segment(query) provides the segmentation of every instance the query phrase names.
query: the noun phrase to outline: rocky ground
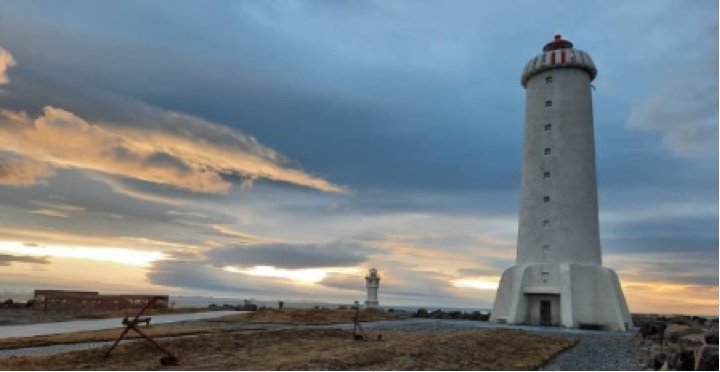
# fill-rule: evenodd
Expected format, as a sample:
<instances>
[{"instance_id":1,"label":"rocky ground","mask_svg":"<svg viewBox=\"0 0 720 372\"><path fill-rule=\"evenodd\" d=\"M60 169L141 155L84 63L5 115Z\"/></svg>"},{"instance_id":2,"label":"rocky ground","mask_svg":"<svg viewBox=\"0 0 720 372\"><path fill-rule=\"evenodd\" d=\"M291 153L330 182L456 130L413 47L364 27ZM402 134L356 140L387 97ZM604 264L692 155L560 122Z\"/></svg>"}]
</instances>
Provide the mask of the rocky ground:
<instances>
[{"instance_id":1,"label":"rocky ground","mask_svg":"<svg viewBox=\"0 0 720 372\"><path fill-rule=\"evenodd\" d=\"M669 318L661 316L647 316L642 319L634 319L635 324L640 326L640 335L638 339L642 341L643 363L649 370L718 370L719 363L718 340L718 319L708 319L700 317L692 317L682 316Z\"/></svg>"}]
</instances>

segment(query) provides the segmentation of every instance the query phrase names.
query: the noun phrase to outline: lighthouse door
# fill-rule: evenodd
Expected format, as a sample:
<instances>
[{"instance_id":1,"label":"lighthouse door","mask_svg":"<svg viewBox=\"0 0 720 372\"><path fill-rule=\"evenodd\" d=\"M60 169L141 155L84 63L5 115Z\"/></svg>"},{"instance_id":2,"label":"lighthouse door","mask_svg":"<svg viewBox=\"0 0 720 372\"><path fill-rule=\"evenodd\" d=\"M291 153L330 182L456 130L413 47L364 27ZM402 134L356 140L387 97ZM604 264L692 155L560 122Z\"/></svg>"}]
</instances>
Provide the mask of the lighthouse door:
<instances>
[{"instance_id":1,"label":"lighthouse door","mask_svg":"<svg viewBox=\"0 0 720 372\"><path fill-rule=\"evenodd\" d=\"M546 326L552 325L551 310L551 301L547 300L541 300L540 303L540 324Z\"/></svg>"}]
</instances>

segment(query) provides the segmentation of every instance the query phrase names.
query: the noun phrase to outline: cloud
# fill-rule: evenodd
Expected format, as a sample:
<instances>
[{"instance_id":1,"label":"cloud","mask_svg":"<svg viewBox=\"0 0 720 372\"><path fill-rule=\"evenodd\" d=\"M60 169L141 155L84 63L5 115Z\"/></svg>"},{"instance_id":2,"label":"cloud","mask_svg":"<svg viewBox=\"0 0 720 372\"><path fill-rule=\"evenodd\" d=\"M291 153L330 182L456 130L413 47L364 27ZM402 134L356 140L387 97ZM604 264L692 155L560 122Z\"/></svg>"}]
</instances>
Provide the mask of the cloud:
<instances>
[{"instance_id":1,"label":"cloud","mask_svg":"<svg viewBox=\"0 0 720 372\"><path fill-rule=\"evenodd\" d=\"M631 111L627 123L628 128L660 133L664 144L675 156L690 157L713 154L718 150L718 59L717 38L715 38L714 47L708 48L700 59L682 67L682 74L671 74L651 96ZM712 34L717 35L716 27Z\"/></svg>"},{"instance_id":2,"label":"cloud","mask_svg":"<svg viewBox=\"0 0 720 372\"><path fill-rule=\"evenodd\" d=\"M0 48L0 85L9 83L9 79L6 74L7 70L8 69L16 64L15 60L9 52L1 47Z\"/></svg>"},{"instance_id":3,"label":"cloud","mask_svg":"<svg viewBox=\"0 0 720 372\"><path fill-rule=\"evenodd\" d=\"M45 164L25 157L15 156L4 156L0 153L0 185L9 186L28 186L36 184L40 179L48 177L52 175L51 169Z\"/></svg>"},{"instance_id":4,"label":"cloud","mask_svg":"<svg viewBox=\"0 0 720 372\"><path fill-rule=\"evenodd\" d=\"M343 188L307 174L300 170L286 167L281 164L285 159L271 149L258 144L253 138L227 129L216 128L216 131L226 131L238 141L243 141L247 146L232 148L227 145L216 145L205 140L177 135L156 130L122 129L90 123L71 112L58 108L47 106L39 117L32 118L24 112L0 110L0 144L3 148L47 163L57 168L75 168L111 174L203 193L223 193L229 191L231 183L222 176L236 174L285 182L329 192L344 192ZM177 125L182 127L183 123L194 122L192 117L175 113L166 114L179 119ZM203 126L211 125L196 119Z\"/></svg>"},{"instance_id":5,"label":"cloud","mask_svg":"<svg viewBox=\"0 0 720 372\"><path fill-rule=\"evenodd\" d=\"M0 266L8 266L16 262L20 263L43 264L49 264L49 260L45 257L23 256L10 255L4 254L0 254Z\"/></svg>"},{"instance_id":6,"label":"cloud","mask_svg":"<svg viewBox=\"0 0 720 372\"><path fill-rule=\"evenodd\" d=\"M363 244L341 241L322 244L308 244L274 243L251 245L232 245L207 251L206 255L211 262L221 266L230 266L234 265L245 266L271 266L290 269L327 267L344 267L357 265L366 262L370 254L374 253L375 249Z\"/></svg>"}]
</instances>

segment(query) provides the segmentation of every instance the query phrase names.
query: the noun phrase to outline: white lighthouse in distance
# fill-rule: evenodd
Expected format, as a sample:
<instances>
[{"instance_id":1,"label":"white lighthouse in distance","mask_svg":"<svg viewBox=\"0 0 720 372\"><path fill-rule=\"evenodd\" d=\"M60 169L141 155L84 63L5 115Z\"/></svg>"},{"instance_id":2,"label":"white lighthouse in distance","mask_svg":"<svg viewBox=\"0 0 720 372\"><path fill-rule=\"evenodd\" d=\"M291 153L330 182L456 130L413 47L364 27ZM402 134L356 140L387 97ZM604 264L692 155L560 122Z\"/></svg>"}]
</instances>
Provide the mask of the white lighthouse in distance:
<instances>
[{"instance_id":1,"label":"white lighthouse in distance","mask_svg":"<svg viewBox=\"0 0 720 372\"><path fill-rule=\"evenodd\" d=\"M365 302L365 308L372 309L379 307L378 296L379 283L381 278L379 277L377 269L371 268L368 275L365 278L366 282L367 294L367 298Z\"/></svg>"},{"instance_id":2,"label":"white lighthouse in distance","mask_svg":"<svg viewBox=\"0 0 720 372\"><path fill-rule=\"evenodd\" d=\"M625 330L632 326L630 314L616 272L603 266L599 233L591 82L598 72L588 53L573 48L573 44L557 35L553 41L544 46L543 52L530 60L522 73L521 82L526 91L523 164L516 265L503 272L490 319L499 323L518 324L557 325L576 328L598 328L614 330Z\"/></svg>"}]
</instances>

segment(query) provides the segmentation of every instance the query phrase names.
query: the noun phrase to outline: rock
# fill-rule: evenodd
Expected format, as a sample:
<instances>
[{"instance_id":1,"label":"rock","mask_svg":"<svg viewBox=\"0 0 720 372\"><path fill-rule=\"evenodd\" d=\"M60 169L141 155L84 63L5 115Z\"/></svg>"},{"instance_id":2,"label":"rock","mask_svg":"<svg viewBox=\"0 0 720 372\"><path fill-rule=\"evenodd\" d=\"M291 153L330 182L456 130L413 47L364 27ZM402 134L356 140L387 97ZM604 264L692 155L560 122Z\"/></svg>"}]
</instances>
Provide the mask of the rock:
<instances>
[{"instance_id":1,"label":"rock","mask_svg":"<svg viewBox=\"0 0 720 372\"><path fill-rule=\"evenodd\" d=\"M705 334L705 340L706 344L711 345L718 345L718 329L716 328L714 329L708 330Z\"/></svg>"},{"instance_id":2,"label":"rock","mask_svg":"<svg viewBox=\"0 0 720 372\"><path fill-rule=\"evenodd\" d=\"M448 315L451 319L460 319L462 315L462 312L458 311L451 311L453 312L449 312Z\"/></svg>"},{"instance_id":3,"label":"rock","mask_svg":"<svg viewBox=\"0 0 720 372\"><path fill-rule=\"evenodd\" d=\"M719 366L718 363L718 345L706 345L700 349L695 352L695 361L694 369L698 371L718 371Z\"/></svg>"},{"instance_id":4,"label":"rock","mask_svg":"<svg viewBox=\"0 0 720 372\"><path fill-rule=\"evenodd\" d=\"M699 334L693 334L687 335L680 337L679 342L681 349L686 350L691 350L693 351L697 349L702 348L705 344L705 336L704 332Z\"/></svg>"},{"instance_id":5,"label":"rock","mask_svg":"<svg viewBox=\"0 0 720 372\"><path fill-rule=\"evenodd\" d=\"M667 324L670 325L670 324L683 325L692 326L696 324L692 317L688 316L676 316L678 317L674 317L667 320Z\"/></svg>"},{"instance_id":6,"label":"rock","mask_svg":"<svg viewBox=\"0 0 720 372\"><path fill-rule=\"evenodd\" d=\"M423 308L419 308L414 314L413 317L424 318L428 318L429 316L429 314L427 310Z\"/></svg>"},{"instance_id":7,"label":"rock","mask_svg":"<svg viewBox=\"0 0 720 372\"><path fill-rule=\"evenodd\" d=\"M666 323L654 321L652 322L646 322L641 325L640 333L642 336L643 340L648 339L659 339L666 327Z\"/></svg>"},{"instance_id":8,"label":"rock","mask_svg":"<svg viewBox=\"0 0 720 372\"><path fill-rule=\"evenodd\" d=\"M664 333L663 342L664 346L671 346L675 344L679 343L680 338L687 335L698 334L704 333L703 329L692 327L688 325L673 323L668 325Z\"/></svg>"},{"instance_id":9,"label":"rock","mask_svg":"<svg viewBox=\"0 0 720 372\"><path fill-rule=\"evenodd\" d=\"M653 344L644 351L643 356L643 365L654 370L659 370L662 366L667 360L667 354L663 350L661 346L656 344Z\"/></svg>"},{"instance_id":10,"label":"rock","mask_svg":"<svg viewBox=\"0 0 720 372\"><path fill-rule=\"evenodd\" d=\"M715 319L710 319L708 322L708 326L711 327L718 328L718 327L720 320L720 319L714 318Z\"/></svg>"}]
</instances>

